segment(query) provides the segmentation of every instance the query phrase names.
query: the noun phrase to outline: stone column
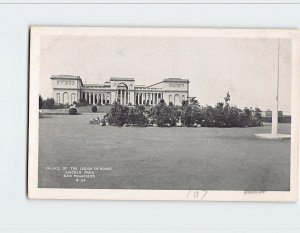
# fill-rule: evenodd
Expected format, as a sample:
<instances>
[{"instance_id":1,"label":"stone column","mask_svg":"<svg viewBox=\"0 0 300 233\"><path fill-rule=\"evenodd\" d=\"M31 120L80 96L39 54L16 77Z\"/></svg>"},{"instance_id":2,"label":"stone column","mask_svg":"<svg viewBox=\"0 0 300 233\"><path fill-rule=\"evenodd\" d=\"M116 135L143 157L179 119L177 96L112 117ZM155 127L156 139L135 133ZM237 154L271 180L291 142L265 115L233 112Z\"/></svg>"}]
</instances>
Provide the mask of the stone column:
<instances>
[{"instance_id":1,"label":"stone column","mask_svg":"<svg viewBox=\"0 0 300 233\"><path fill-rule=\"evenodd\" d=\"M91 92L89 92L89 104L91 104Z\"/></svg>"},{"instance_id":2,"label":"stone column","mask_svg":"<svg viewBox=\"0 0 300 233\"><path fill-rule=\"evenodd\" d=\"M120 90L120 104L123 105L123 90Z\"/></svg>"},{"instance_id":3,"label":"stone column","mask_svg":"<svg viewBox=\"0 0 300 233\"><path fill-rule=\"evenodd\" d=\"M154 103L153 92L152 94L151 92L151 104L153 107Z\"/></svg>"},{"instance_id":4,"label":"stone column","mask_svg":"<svg viewBox=\"0 0 300 233\"><path fill-rule=\"evenodd\" d=\"M122 104L125 105L126 105L126 90L123 90L122 93Z\"/></svg>"}]
</instances>

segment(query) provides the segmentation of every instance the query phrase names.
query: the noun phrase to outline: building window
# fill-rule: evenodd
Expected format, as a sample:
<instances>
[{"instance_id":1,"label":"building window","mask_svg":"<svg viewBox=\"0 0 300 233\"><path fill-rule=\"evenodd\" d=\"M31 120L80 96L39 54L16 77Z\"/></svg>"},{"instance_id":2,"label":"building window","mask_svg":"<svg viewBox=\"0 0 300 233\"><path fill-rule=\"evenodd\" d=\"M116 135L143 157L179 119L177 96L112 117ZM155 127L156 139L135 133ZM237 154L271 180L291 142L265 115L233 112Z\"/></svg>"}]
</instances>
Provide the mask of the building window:
<instances>
[{"instance_id":1,"label":"building window","mask_svg":"<svg viewBox=\"0 0 300 233\"><path fill-rule=\"evenodd\" d=\"M183 94L182 96L182 101L186 100L185 99L185 96Z\"/></svg>"}]
</instances>

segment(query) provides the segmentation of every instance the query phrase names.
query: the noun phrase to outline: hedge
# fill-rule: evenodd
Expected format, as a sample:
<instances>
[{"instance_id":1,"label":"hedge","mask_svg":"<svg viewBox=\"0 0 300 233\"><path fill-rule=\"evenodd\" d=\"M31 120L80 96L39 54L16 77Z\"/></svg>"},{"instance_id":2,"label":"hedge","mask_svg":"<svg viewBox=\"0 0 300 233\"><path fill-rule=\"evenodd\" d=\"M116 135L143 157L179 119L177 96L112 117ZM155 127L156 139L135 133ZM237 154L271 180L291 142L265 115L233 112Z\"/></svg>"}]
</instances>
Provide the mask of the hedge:
<instances>
[{"instance_id":1,"label":"hedge","mask_svg":"<svg viewBox=\"0 0 300 233\"><path fill-rule=\"evenodd\" d=\"M235 106L230 106L230 96L228 92L225 98L224 97L225 102L219 102L214 106L203 106L199 105L198 101L193 99L189 101L183 101L181 106L174 106L170 101L169 105L166 105L165 101L161 100L160 103L150 109L150 111L146 111L144 106L123 106L116 102L114 102L109 112L104 116L103 121L109 125L118 126L131 125L142 126L146 126L149 124L154 124L160 127L167 126L171 127L179 125L189 127L199 126L204 127L248 127L261 126L263 125L262 120L261 111L258 107L254 109L245 107L243 110Z\"/></svg>"}]
</instances>

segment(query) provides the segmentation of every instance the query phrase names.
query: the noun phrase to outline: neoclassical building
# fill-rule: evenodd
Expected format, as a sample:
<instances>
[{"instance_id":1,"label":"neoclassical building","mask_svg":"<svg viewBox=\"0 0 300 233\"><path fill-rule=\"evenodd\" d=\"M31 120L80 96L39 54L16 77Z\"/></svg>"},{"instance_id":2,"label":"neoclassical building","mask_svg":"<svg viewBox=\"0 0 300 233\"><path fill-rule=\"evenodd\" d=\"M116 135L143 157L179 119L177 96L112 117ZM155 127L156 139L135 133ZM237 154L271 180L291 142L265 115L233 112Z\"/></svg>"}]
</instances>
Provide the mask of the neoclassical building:
<instances>
[{"instance_id":1,"label":"neoclassical building","mask_svg":"<svg viewBox=\"0 0 300 233\"><path fill-rule=\"evenodd\" d=\"M135 80L132 78L111 77L109 81L107 81L102 84L83 84L82 80L80 76L66 75L52 75L51 77L53 88L53 97L56 104L72 104L74 101L79 102L79 98L83 98L90 104L110 104L116 101L124 105L128 105L130 103L134 105L146 104L153 105L157 104L162 99L164 99L166 103L172 102L176 105L180 105L182 101L187 99L189 95L189 80L187 79L171 78L165 79L160 82L148 86L142 85L135 85Z\"/></svg>"}]
</instances>

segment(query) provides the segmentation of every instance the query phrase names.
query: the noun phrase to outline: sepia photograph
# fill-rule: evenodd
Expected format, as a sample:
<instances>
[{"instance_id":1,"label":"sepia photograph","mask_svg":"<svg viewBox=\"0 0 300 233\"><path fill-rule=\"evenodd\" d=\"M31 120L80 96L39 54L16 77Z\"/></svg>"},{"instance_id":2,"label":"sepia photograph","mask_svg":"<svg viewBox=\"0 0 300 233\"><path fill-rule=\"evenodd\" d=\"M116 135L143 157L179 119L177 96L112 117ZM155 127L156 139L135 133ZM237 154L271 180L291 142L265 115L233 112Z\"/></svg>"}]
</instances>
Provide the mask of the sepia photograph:
<instances>
[{"instance_id":1,"label":"sepia photograph","mask_svg":"<svg viewBox=\"0 0 300 233\"><path fill-rule=\"evenodd\" d=\"M30 37L29 142L28 190L31 198L138 200L266 201L296 201L298 197L298 163L299 141L299 112L300 36L298 30L262 29L212 29L190 28L121 28L87 27L37 27L31 27Z\"/></svg>"}]
</instances>

